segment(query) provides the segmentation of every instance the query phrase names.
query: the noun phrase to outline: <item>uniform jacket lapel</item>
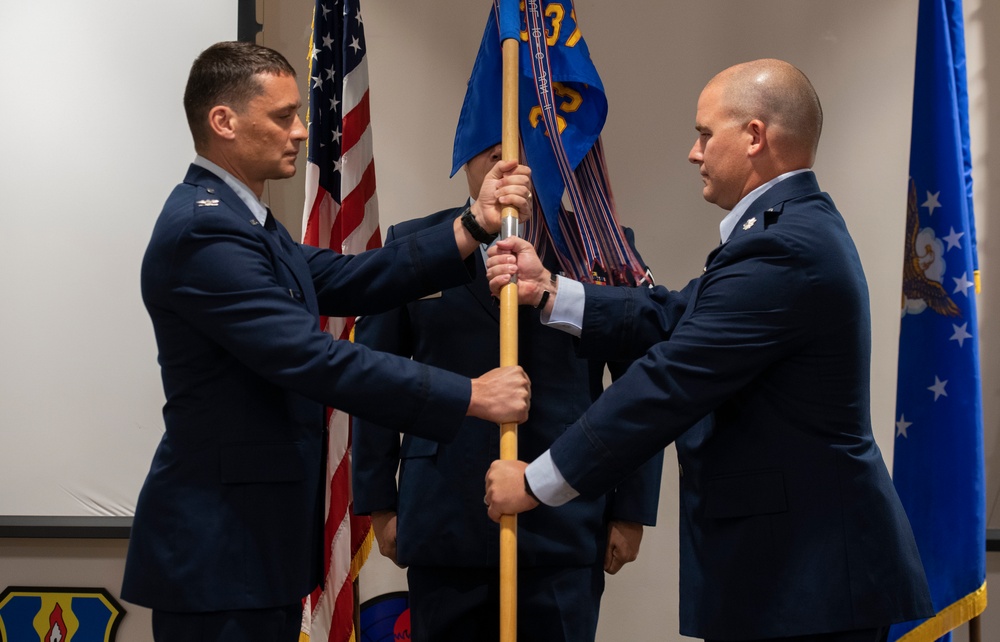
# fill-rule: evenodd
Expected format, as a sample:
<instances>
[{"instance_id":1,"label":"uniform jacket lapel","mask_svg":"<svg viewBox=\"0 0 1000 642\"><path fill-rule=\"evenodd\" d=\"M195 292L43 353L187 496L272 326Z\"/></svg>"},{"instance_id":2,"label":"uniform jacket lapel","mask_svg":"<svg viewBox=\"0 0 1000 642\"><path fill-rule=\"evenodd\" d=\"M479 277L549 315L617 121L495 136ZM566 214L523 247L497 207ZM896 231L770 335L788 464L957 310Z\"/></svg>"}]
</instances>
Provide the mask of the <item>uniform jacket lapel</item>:
<instances>
[{"instance_id":1,"label":"uniform jacket lapel","mask_svg":"<svg viewBox=\"0 0 1000 642\"><path fill-rule=\"evenodd\" d=\"M474 278L464 286L472 297L476 300L493 319L498 323L500 318L500 310L496 300L490 291L488 280L486 276L486 269L481 250L477 248L467 260L474 263Z\"/></svg>"}]
</instances>

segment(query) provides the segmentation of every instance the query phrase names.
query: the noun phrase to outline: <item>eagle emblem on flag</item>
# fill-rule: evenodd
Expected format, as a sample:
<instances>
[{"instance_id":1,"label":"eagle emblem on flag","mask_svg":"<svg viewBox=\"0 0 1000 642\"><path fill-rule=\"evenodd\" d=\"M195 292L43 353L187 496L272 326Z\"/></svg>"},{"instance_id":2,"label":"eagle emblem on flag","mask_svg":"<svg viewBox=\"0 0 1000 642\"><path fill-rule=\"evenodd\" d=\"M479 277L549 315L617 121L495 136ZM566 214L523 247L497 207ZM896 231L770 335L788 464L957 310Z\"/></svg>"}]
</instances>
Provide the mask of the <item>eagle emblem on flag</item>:
<instances>
[{"instance_id":1,"label":"eagle emblem on flag","mask_svg":"<svg viewBox=\"0 0 1000 642\"><path fill-rule=\"evenodd\" d=\"M908 199L904 259L902 305L903 313L918 314L927 308L942 316L951 317L961 316L961 312L942 284L941 280L945 269L943 244L936 238L932 229L928 228L921 229L915 182L911 179Z\"/></svg>"}]
</instances>

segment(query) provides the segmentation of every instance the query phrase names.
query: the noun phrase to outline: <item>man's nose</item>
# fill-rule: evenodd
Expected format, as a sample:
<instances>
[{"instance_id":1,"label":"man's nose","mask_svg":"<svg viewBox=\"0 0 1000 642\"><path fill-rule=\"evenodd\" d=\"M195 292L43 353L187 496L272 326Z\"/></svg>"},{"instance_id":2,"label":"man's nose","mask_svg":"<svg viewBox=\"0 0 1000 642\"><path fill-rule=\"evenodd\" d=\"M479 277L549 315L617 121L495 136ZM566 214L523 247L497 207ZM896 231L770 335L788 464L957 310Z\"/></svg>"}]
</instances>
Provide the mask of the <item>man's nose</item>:
<instances>
[{"instance_id":1,"label":"man's nose","mask_svg":"<svg viewBox=\"0 0 1000 642\"><path fill-rule=\"evenodd\" d=\"M297 114L296 116L295 129L293 133L293 138L300 140L306 140L308 137L308 129L304 125L301 119Z\"/></svg>"},{"instance_id":2,"label":"man's nose","mask_svg":"<svg viewBox=\"0 0 1000 642\"><path fill-rule=\"evenodd\" d=\"M700 141L696 140L689 152L688 157L689 162L694 164L698 164L702 162L702 151L700 147Z\"/></svg>"}]
</instances>

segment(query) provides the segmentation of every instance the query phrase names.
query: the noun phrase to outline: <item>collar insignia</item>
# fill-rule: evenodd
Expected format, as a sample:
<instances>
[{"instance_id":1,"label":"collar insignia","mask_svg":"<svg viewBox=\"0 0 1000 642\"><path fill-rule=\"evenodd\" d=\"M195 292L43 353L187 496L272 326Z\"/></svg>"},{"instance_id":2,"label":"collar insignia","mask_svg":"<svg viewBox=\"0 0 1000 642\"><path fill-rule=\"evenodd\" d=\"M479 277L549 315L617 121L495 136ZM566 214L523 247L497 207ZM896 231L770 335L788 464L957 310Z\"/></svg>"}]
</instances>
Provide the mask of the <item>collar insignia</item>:
<instances>
[{"instance_id":1,"label":"collar insignia","mask_svg":"<svg viewBox=\"0 0 1000 642\"><path fill-rule=\"evenodd\" d=\"M758 220L754 217L753 217L746 221L742 227L743 230L746 231L753 227L757 221Z\"/></svg>"}]
</instances>

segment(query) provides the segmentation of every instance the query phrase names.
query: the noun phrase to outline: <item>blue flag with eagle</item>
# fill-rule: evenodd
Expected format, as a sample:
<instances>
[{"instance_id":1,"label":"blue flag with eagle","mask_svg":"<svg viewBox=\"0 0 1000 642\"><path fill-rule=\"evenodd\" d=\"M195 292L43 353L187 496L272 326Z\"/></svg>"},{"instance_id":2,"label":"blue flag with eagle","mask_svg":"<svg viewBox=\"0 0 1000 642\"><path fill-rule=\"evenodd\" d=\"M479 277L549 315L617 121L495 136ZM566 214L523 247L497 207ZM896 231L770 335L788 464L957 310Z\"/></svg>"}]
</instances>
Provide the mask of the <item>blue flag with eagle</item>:
<instances>
[{"instance_id":1,"label":"blue flag with eagle","mask_svg":"<svg viewBox=\"0 0 1000 642\"><path fill-rule=\"evenodd\" d=\"M889 640L919 642L950 638L950 631L981 613L986 605L985 560L985 484L976 296L979 282L973 211L963 22L961 0L920 0L908 195L899 355L893 480L911 522L931 590L936 616L930 619L893 626Z\"/></svg>"},{"instance_id":2,"label":"blue flag with eagle","mask_svg":"<svg viewBox=\"0 0 1000 642\"><path fill-rule=\"evenodd\" d=\"M520 42L518 119L524 160L531 168L537 205L543 214L530 220L525 237L541 250L550 241L566 274L582 281L635 284L649 278L625 239L617 218L600 137L609 110L602 83L582 35L572 0L524 0L522 11L517 0L494 0L469 82L454 142L452 176L477 154L501 141L502 85L502 39L515 38Z\"/></svg>"}]
</instances>

